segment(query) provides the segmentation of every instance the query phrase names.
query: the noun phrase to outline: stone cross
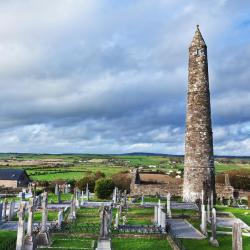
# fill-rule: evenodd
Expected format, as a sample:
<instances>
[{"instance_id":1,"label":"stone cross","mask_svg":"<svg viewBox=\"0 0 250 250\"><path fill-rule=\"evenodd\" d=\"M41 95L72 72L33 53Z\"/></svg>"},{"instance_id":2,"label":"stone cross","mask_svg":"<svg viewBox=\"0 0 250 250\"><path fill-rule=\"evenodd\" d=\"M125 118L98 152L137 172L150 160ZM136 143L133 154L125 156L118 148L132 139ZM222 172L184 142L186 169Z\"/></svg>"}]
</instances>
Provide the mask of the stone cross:
<instances>
[{"instance_id":1,"label":"stone cross","mask_svg":"<svg viewBox=\"0 0 250 250\"><path fill-rule=\"evenodd\" d=\"M47 232L47 228L48 212L47 208L48 202L48 193L46 192L44 192L42 196L43 196L42 205L42 218L41 231L42 233Z\"/></svg>"},{"instance_id":2,"label":"stone cross","mask_svg":"<svg viewBox=\"0 0 250 250\"><path fill-rule=\"evenodd\" d=\"M27 231L27 235L25 237L24 249L27 250L31 250L35 249L36 246L34 237L33 232L33 218L35 207L35 200L34 198L30 198L28 208L28 214Z\"/></svg>"},{"instance_id":3,"label":"stone cross","mask_svg":"<svg viewBox=\"0 0 250 250\"><path fill-rule=\"evenodd\" d=\"M103 207L100 213L101 226L100 229L100 239L108 239L109 237L109 227L108 229L109 221L109 214L108 214L109 212L107 207Z\"/></svg>"},{"instance_id":4,"label":"stone cross","mask_svg":"<svg viewBox=\"0 0 250 250\"><path fill-rule=\"evenodd\" d=\"M0 206L0 225L2 221L2 213L3 207L3 203L1 201Z\"/></svg>"},{"instance_id":5,"label":"stone cross","mask_svg":"<svg viewBox=\"0 0 250 250\"><path fill-rule=\"evenodd\" d=\"M2 211L3 216L2 218L5 222L7 219L7 212L8 200L5 198L3 205L3 213Z\"/></svg>"},{"instance_id":6,"label":"stone cross","mask_svg":"<svg viewBox=\"0 0 250 250\"><path fill-rule=\"evenodd\" d=\"M168 218L172 218L171 211L171 195L169 192L167 195L167 214Z\"/></svg>"},{"instance_id":7,"label":"stone cross","mask_svg":"<svg viewBox=\"0 0 250 250\"><path fill-rule=\"evenodd\" d=\"M45 191L42 195L43 199L42 200L42 218L41 227L40 231L37 236L37 244L40 245L50 245L51 242L50 241L49 233L47 229L48 211L47 207L48 203L48 193L46 192Z\"/></svg>"},{"instance_id":8,"label":"stone cross","mask_svg":"<svg viewBox=\"0 0 250 250\"><path fill-rule=\"evenodd\" d=\"M34 198L30 198L28 208L28 216L27 231L27 235L30 236L32 235L33 220L34 212Z\"/></svg>"},{"instance_id":9,"label":"stone cross","mask_svg":"<svg viewBox=\"0 0 250 250\"><path fill-rule=\"evenodd\" d=\"M58 227L60 228L63 221L63 212L61 209L58 213Z\"/></svg>"},{"instance_id":10,"label":"stone cross","mask_svg":"<svg viewBox=\"0 0 250 250\"><path fill-rule=\"evenodd\" d=\"M216 237L216 226L217 228L216 219L216 210L214 207L212 210L211 228L211 235L210 242L212 246L218 247L219 245L219 244Z\"/></svg>"},{"instance_id":11,"label":"stone cross","mask_svg":"<svg viewBox=\"0 0 250 250\"><path fill-rule=\"evenodd\" d=\"M238 221L233 224L232 233L232 250L242 250L242 238L241 225L240 221Z\"/></svg>"},{"instance_id":12,"label":"stone cross","mask_svg":"<svg viewBox=\"0 0 250 250\"><path fill-rule=\"evenodd\" d=\"M24 246L25 227L25 203L21 203L20 206L20 208L18 214L19 219L18 222L17 237L16 246L16 250L23 250Z\"/></svg>"},{"instance_id":13,"label":"stone cross","mask_svg":"<svg viewBox=\"0 0 250 250\"><path fill-rule=\"evenodd\" d=\"M205 205L203 204L201 207L201 223L200 227L203 234L207 236L207 214L205 209Z\"/></svg>"}]
</instances>

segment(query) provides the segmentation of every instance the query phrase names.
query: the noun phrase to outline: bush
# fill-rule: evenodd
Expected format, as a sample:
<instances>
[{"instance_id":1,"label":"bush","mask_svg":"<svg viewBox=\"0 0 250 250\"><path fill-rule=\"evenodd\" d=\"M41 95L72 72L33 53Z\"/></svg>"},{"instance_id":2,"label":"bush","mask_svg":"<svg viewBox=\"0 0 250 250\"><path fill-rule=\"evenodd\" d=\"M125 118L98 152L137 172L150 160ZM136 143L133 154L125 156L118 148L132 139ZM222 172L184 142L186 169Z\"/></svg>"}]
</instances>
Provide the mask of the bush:
<instances>
[{"instance_id":1,"label":"bush","mask_svg":"<svg viewBox=\"0 0 250 250\"><path fill-rule=\"evenodd\" d=\"M95 184L95 178L94 180L93 176L86 176L84 177L78 181L77 180L76 186L81 190L85 191L87 186L88 183L88 187L90 192L94 192Z\"/></svg>"},{"instance_id":2,"label":"bush","mask_svg":"<svg viewBox=\"0 0 250 250\"><path fill-rule=\"evenodd\" d=\"M113 180L115 186L119 188L119 189L123 191L126 190L127 190L128 193L130 191L131 177L129 173L124 172L120 172L120 173L115 174L112 176L112 180Z\"/></svg>"},{"instance_id":3,"label":"bush","mask_svg":"<svg viewBox=\"0 0 250 250\"><path fill-rule=\"evenodd\" d=\"M106 178L102 178L98 180L97 179L95 186L95 193L97 197L102 199L106 199L110 197L113 191L115 186L113 181L111 180L113 179Z\"/></svg>"},{"instance_id":4,"label":"bush","mask_svg":"<svg viewBox=\"0 0 250 250\"><path fill-rule=\"evenodd\" d=\"M92 173L84 177L78 181L77 180L76 186L81 190L86 190L87 185L88 183L88 187L90 192L94 192L95 188L95 183L98 179L106 177L105 176L105 174L99 171L95 172L97 173Z\"/></svg>"}]
</instances>

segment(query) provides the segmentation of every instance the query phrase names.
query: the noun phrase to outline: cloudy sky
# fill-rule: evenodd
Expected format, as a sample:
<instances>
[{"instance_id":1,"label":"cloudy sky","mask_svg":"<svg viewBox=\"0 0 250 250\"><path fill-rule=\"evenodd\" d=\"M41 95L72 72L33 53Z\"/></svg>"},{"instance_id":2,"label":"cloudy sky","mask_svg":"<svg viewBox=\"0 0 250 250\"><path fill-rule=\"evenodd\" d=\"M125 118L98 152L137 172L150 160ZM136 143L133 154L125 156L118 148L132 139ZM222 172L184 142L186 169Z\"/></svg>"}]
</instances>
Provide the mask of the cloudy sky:
<instances>
[{"instance_id":1,"label":"cloudy sky","mask_svg":"<svg viewBox=\"0 0 250 250\"><path fill-rule=\"evenodd\" d=\"M0 152L97 153L151 152L183 154L184 140L187 78L188 47L194 34L196 24L200 25L201 31L208 47L211 100L215 150L216 155L250 155L250 0L192 0L123 0L0 0Z\"/></svg>"}]
</instances>

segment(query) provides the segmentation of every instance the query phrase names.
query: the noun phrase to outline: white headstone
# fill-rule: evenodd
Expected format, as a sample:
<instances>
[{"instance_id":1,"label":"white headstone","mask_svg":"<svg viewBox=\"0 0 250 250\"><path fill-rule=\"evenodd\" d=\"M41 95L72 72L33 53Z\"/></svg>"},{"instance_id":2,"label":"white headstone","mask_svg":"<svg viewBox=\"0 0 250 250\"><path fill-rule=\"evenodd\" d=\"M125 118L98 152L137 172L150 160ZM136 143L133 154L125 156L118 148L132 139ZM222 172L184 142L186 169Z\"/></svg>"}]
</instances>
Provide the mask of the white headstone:
<instances>
[{"instance_id":1,"label":"white headstone","mask_svg":"<svg viewBox=\"0 0 250 250\"><path fill-rule=\"evenodd\" d=\"M233 224L232 233L232 250L242 250L242 238L241 223L238 221Z\"/></svg>"},{"instance_id":2,"label":"white headstone","mask_svg":"<svg viewBox=\"0 0 250 250\"><path fill-rule=\"evenodd\" d=\"M206 235L207 235L207 214L205 209L205 205L202 205L201 210L201 223L200 227L203 234Z\"/></svg>"}]
</instances>

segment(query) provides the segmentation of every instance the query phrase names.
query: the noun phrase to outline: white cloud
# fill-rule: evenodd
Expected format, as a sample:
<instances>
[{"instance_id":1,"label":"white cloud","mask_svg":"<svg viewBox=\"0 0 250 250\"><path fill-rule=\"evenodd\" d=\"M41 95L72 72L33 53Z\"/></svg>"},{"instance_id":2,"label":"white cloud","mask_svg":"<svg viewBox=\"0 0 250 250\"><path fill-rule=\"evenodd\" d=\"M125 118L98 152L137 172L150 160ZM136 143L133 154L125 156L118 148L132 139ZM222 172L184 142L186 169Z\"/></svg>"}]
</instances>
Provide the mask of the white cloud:
<instances>
[{"instance_id":1,"label":"white cloud","mask_svg":"<svg viewBox=\"0 0 250 250\"><path fill-rule=\"evenodd\" d=\"M249 9L250 5L247 1L238 2L230 1L170 1L162 0L157 2L144 0L137 1L57 0L34 0L22 1L0 1L0 138L0 151L51 152L123 152L133 149L137 151L148 150L153 152L176 153L183 153L188 56L188 47L194 32L195 26L198 22L208 46L213 123L215 128L215 144L216 153L245 154L249 121L250 117L249 106L249 37L246 26L242 25L248 17L241 12ZM231 145L236 140L238 144L237 150L233 150Z\"/></svg>"}]
</instances>

